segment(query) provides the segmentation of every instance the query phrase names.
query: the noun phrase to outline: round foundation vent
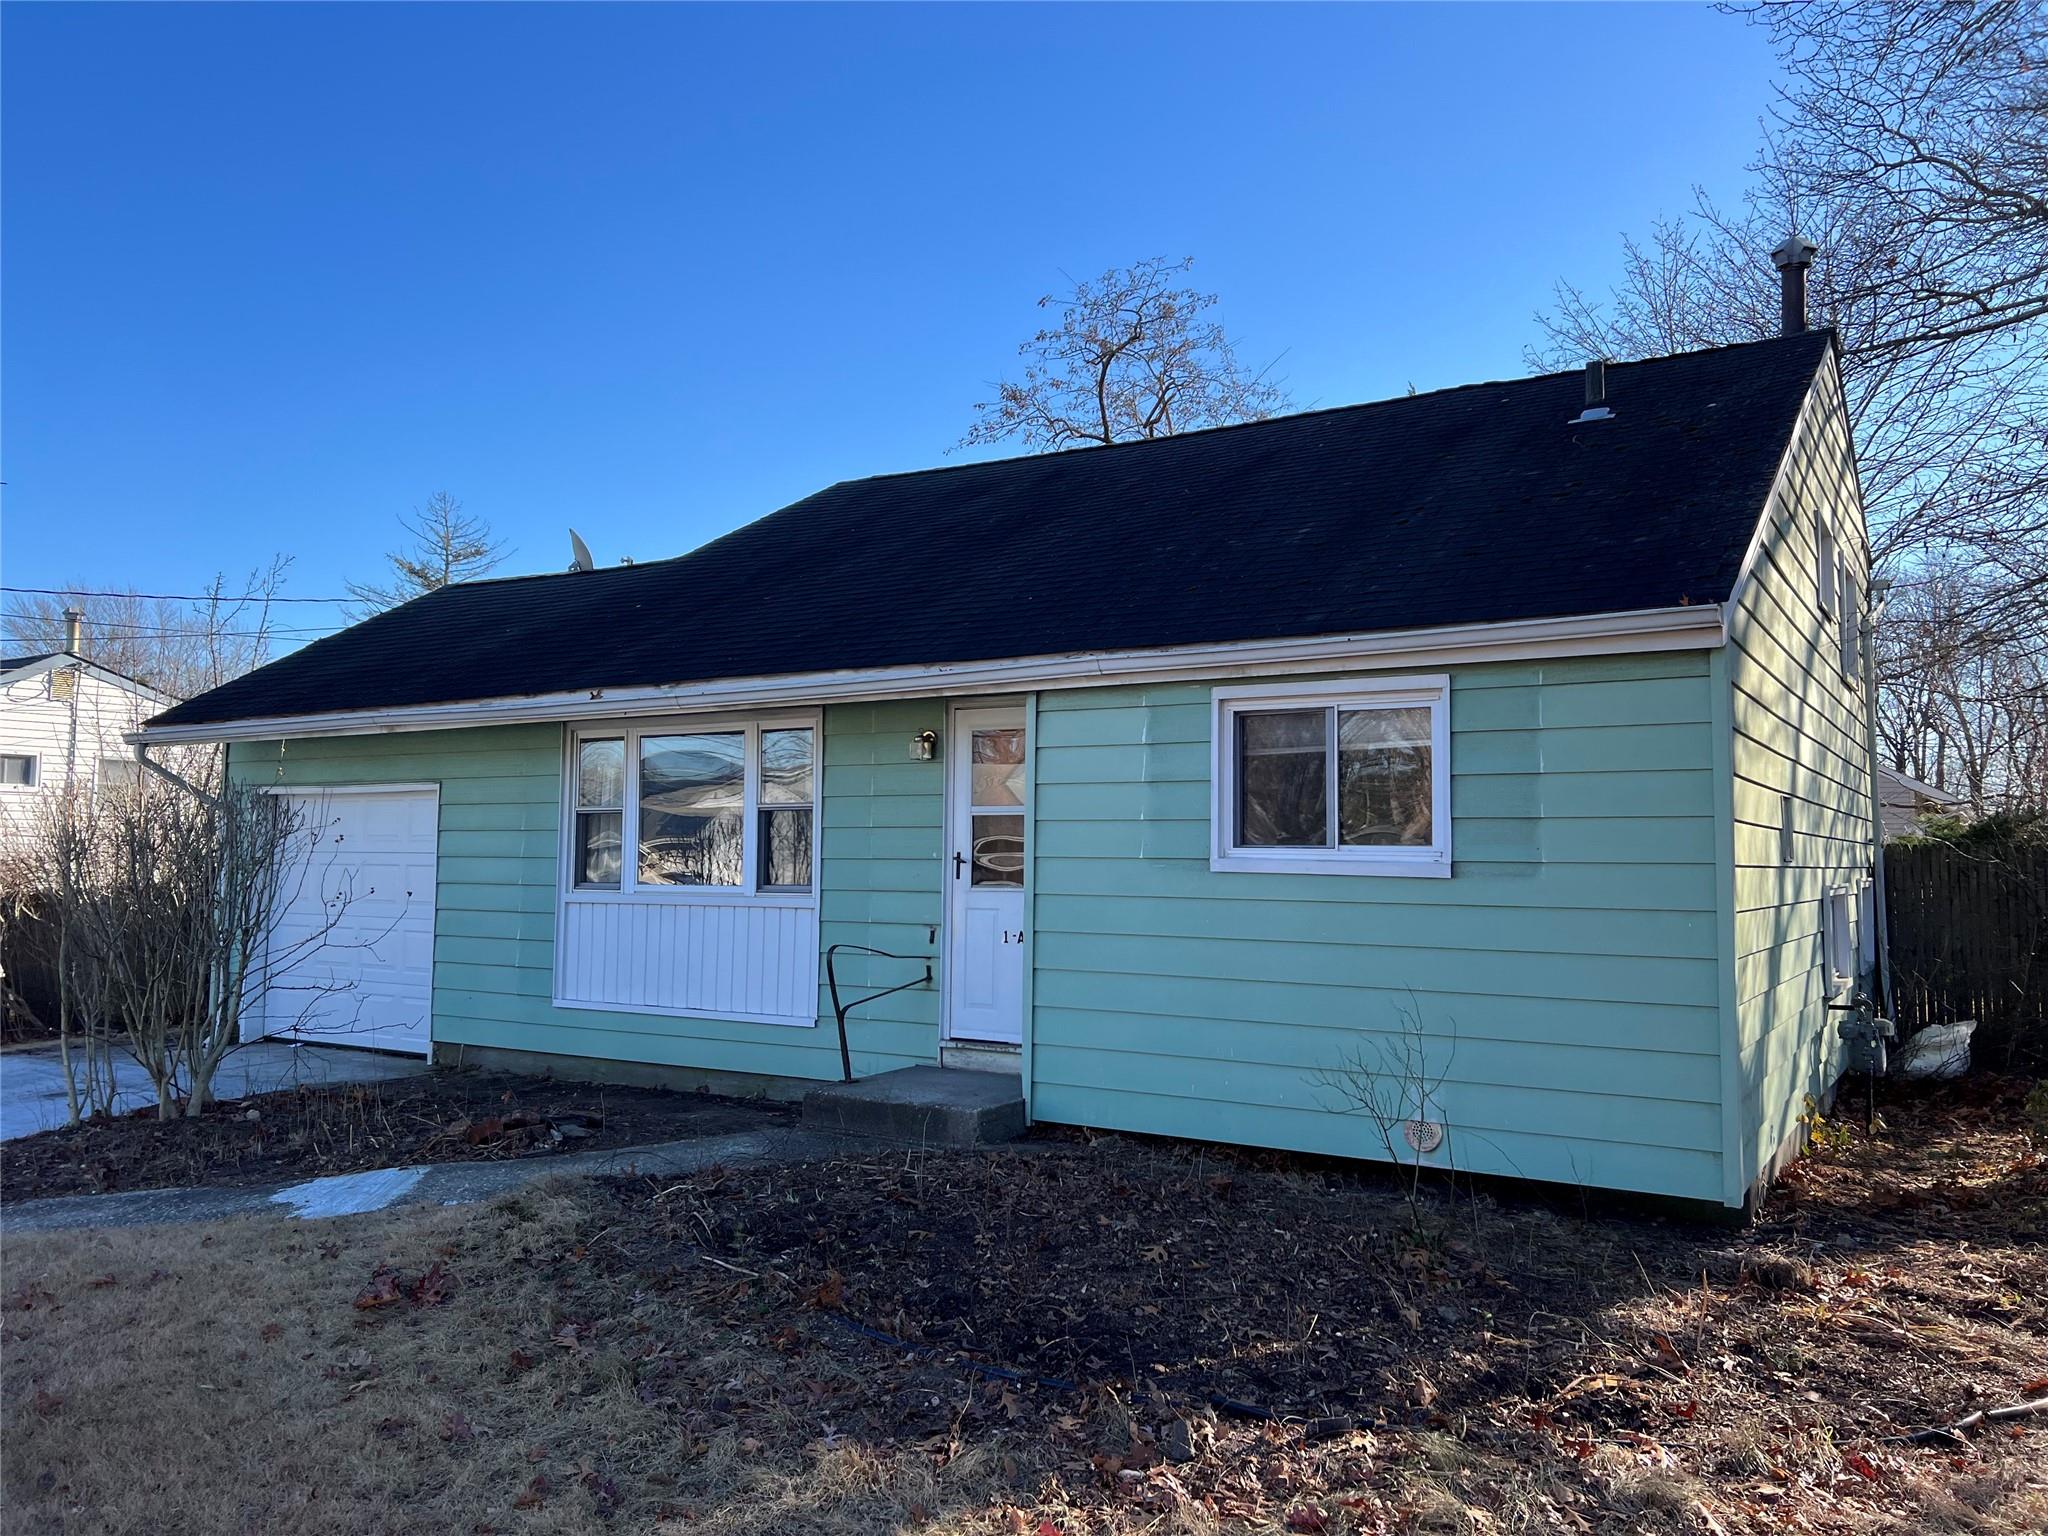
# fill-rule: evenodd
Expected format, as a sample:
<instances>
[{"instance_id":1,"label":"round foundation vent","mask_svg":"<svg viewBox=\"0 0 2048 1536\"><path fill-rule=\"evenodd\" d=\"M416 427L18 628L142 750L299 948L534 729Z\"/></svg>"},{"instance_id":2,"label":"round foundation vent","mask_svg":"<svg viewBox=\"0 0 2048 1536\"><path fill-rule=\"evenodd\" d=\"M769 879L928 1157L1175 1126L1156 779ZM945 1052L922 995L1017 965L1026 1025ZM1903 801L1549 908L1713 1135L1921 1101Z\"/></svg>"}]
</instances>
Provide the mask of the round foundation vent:
<instances>
[{"instance_id":1,"label":"round foundation vent","mask_svg":"<svg viewBox=\"0 0 2048 1536\"><path fill-rule=\"evenodd\" d=\"M1445 1132L1442 1123L1424 1120L1412 1119L1404 1122L1403 1131L1405 1140L1417 1153L1426 1154L1433 1152L1442 1144Z\"/></svg>"}]
</instances>

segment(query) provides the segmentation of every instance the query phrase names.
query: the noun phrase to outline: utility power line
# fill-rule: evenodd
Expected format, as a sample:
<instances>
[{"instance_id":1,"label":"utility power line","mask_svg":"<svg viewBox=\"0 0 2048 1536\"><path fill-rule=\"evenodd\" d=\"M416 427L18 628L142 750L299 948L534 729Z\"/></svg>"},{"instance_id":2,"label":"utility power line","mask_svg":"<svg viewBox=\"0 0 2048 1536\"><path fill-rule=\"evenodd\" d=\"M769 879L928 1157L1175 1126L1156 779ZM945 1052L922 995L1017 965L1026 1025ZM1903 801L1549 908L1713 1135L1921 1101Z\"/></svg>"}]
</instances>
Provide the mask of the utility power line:
<instances>
[{"instance_id":1,"label":"utility power line","mask_svg":"<svg viewBox=\"0 0 2048 1536\"><path fill-rule=\"evenodd\" d=\"M73 598L118 598L230 604L259 603L339 604L355 601L353 597L322 597L266 595L257 592L235 596L227 594L181 594L136 592L108 589L47 588L16 586L0 586L0 592Z\"/></svg>"},{"instance_id":2,"label":"utility power line","mask_svg":"<svg viewBox=\"0 0 2048 1536\"><path fill-rule=\"evenodd\" d=\"M176 618L97 618L89 614L83 620L89 628L174 631L178 630L211 631L211 627L196 618L189 623ZM47 610L0 608L0 617L44 624L61 623L61 615ZM341 623L316 622L309 624L286 624L269 626L273 632L288 630L331 630L347 626Z\"/></svg>"},{"instance_id":3,"label":"utility power line","mask_svg":"<svg viewBox=\"0 0 2048 1536\"><path fill-rule=\"evenodd\" d=\"M278 626L259 631L220 630L203 627L168 627L86 618L86 629L101 633L110 639L226 638L268 638L316 637L336 633L345 626ZM53 615L10 611L0 615L20 637L28 631L24 627L53 629Z\"/></svg>"}]
</instances>

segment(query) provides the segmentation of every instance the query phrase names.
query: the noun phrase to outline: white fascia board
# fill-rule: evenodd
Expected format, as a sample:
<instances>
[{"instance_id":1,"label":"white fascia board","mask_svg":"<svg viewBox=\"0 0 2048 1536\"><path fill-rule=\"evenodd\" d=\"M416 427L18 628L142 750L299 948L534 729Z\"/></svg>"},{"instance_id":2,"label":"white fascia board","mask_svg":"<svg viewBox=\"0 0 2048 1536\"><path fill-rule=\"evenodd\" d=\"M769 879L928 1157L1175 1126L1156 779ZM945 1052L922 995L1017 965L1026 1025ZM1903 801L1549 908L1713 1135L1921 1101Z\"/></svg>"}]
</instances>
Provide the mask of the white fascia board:
<instances>
[{"instance_id":1,"label":"white fascia board","mask_svg":"<svg viewBox=\"0 0 2048 1536\"><path fill-rule=\"evenodd\" d=\"M127 740L154 745L394 733L528 722L553 722L849 702L1240 677L1714 648L1726 641L1723 606L1698 604L1628 612L1423 629L1118 652L1097 652L920 666L733 679L655 687L616 688L361 711L245 719L219 723L145 727Z\"/></svg>"},{"instance_id":2,"label":"white fascia board","mask_svg":"<svg viewBox=\"0 0 2048 1536\"><path fill-rule=\"evenodd\" d=\"M1775 528L1774 509L1779 504L1781 491L1801 448L1820 422L1816 400L1828 371L1816 371L1760 508L1752 534L1725 606L1728 613L1734 614L1751 581L1769 537ZM1848 458L1859 525L1854 534L1869 572L1873 562L1853 441L1849 437ZM1838 364L1832 347L1829 352L1828 370L1832 370L1834 403L1846 412ZM1846 415L1843 430L1848 433Z\"/></svg>"}]
</instances>

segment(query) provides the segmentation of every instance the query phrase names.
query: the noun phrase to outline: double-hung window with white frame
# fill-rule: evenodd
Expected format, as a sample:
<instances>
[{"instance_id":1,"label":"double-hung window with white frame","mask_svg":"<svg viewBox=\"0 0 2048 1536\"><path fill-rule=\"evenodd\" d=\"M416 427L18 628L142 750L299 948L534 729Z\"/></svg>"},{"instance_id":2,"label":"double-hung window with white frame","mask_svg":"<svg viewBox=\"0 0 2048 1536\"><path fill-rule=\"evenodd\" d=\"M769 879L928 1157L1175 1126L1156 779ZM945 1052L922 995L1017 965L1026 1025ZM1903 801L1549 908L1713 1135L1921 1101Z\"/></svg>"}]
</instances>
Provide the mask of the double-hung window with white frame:
<instances>
[{"instance_id":1,"label":"double-hung window with white frame","mask_svg":"<svg viewBox=\"0 0 2048 1536\"><path fill-rule=\"evenodd\" d=\"M571 737L567 884L570 894L598 898L611 894L666 900L753 898L810 901L816 891L817 717L774 716L740 721L676 721L578 729Z\"/></svg>"},{"instance_id":2,"label":"double-hung window with white frame","mask_svg":"<svg viewBox=\"0 0 2048 1536\"><path fill-rule=\"evenodd\" d=\"M1379 680L1224 687L1213 692L1212 870L1447 877L1451 871L1449 678L1435 675Z\"/></svg>"}]
</instances>

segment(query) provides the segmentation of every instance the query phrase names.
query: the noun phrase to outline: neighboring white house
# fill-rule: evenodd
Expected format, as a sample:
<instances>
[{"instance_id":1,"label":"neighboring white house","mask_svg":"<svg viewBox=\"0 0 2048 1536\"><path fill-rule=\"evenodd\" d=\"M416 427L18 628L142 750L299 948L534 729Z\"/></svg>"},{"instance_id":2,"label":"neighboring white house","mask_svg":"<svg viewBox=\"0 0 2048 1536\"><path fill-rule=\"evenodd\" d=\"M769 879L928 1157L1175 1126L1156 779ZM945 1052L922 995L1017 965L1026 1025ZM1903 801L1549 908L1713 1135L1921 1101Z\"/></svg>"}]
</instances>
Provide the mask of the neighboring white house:
<instances>
[{"instance_id":1,"label":"neighboring white house","mask_svg":"<svg viewBox=\"0 0 2048 1536\"><path fill-rule=\"evenodd\" d=\"M39 801L70 789L93 794L136 785L141 769L124 736L174 700L158 691L69 651L0 658L0 838L27 826Z\"/></svg>"},{"instance_id":2,"label":"neighboring white house","mask_svg":"<svg viewBox=\"0 0 2048 1536\"><path fill-rule=\"evenodd\" d=\"M1884 836L1889 840L1908 836L1918 830L1920 819L1927 815L1954 811L1966 805L1966 799L1882 764L1876 770Z\"/></svg>"}]
</instances>

